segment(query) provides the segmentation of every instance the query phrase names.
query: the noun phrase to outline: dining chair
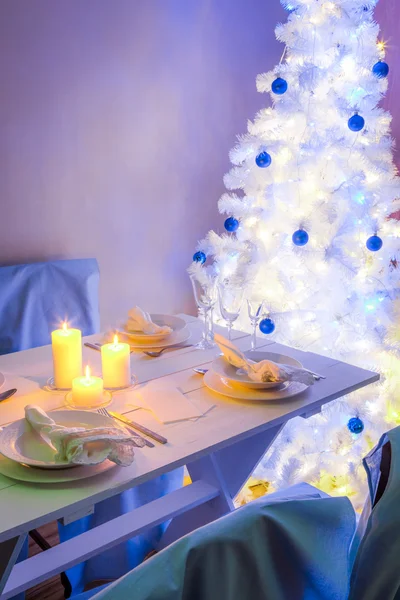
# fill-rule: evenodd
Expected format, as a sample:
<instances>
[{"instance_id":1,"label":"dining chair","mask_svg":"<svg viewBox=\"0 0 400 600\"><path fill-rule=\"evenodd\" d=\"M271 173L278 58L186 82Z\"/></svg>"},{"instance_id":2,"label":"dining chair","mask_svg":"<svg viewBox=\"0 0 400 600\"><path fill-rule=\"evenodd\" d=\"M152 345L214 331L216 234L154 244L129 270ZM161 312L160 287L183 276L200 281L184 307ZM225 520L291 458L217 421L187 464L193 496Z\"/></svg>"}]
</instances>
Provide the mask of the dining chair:
<instances>
[{"instance_id":1,"label":"dining chair","mask_svg":"<svg viewBox=\"0 0 400 600\"><path fill-rule=\"evenodd\" d=\"M0 267L0 355L48 344L51 340L51 331L59 327L61 321L67 320L70 326L79 327L85 336L99 331L100 326L98 297L99 269L96 259L85 259L63 260Z\"/></svg>"},{"instance_id":2,"label":"dining chair","mask_svg":"<svg viewBox=\"0 0 400 600\"><path fill-rule=\"evenodd\" d=\"M368 497L356 530L355 513L348 498L332 498L307 484L301 484L278 493L263 497L212 523L201 528L182 538L145 562L115 583L77 596L76 600L169 600L242 600L246 598L257 600L400 600L400 576L399 561L400 537L400 426L386 433L364 461L369 487Z\"/></svg>"}]
</instances>

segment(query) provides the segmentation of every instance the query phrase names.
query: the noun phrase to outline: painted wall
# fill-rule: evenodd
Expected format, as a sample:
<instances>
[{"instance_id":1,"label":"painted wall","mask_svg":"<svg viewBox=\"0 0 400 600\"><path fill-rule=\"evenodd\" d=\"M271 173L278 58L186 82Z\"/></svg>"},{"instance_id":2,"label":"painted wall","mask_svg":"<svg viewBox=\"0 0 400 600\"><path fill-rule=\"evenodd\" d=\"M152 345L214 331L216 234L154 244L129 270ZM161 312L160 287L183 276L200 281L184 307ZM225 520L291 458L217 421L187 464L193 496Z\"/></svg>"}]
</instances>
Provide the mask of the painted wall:
<instances>
[{"instance_id":1,"label":"painted wall","mask_svg":"<svg viewBox=\"0 0 400 600\"><path fill-rule=\"evenodd\" d=\"M192 308L191 293L185 271L198 240L211 228L222 228L223 219L218 215L216 203L223 190L222 177L229 167L228 154L236 136L266 99L255 91L255 76L277 64L283 47L275 41L274 26L286 16L278 0L30 0L0 0L0 70L2 77L0 92L0 264L60 258L96 256L101 267L101 305L103 326L114 323L135 302L155 311L180 311ZM383 36L389 39L392 86L385 105L394 113L394 132L400 128L400 116L396 115L399 80L394 65L398 59L400 8L398 0L382 0L376 16L383 24Z\"/></svg>"}]
</instances>

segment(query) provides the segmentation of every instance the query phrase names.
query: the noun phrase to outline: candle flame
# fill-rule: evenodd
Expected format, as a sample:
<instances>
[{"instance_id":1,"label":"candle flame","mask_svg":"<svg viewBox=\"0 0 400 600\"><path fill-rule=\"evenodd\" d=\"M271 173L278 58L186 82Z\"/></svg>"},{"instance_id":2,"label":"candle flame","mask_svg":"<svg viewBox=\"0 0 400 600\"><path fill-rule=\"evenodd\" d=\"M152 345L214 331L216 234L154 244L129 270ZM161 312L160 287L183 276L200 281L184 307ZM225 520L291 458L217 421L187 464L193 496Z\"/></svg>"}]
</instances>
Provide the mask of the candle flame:
<instances>
[{"instance_id":1,"label":"candle flame","mask_svg":"<svg viewBox=\"0 0 400 600\"><path fill-rule=\"evenodd\" d=\"M114 335L113 341L115 346L116 345L118 344L118 335Z\"/></svg>"},{"instance_id":2,"label":"candle flame","mask_svg":"<svg viewBox=\"0 0 400 600\"><path fill-rule=\"evenodd\" d=\"M67 332L68 328L68 324L65 320L65 322L63 322L62 328L64 332Z\"/></svg>"},{"instance_id":3,"label":"candle flame","mask_svg":"<svg viewBox=\"0 0 400 600\"><path fill-rule=\"evenodd\" d=\"M85 369L85 374L87 382L88 381L90 381L91 375L90 368L88 364Z\"/></svg>"}]
</instances>

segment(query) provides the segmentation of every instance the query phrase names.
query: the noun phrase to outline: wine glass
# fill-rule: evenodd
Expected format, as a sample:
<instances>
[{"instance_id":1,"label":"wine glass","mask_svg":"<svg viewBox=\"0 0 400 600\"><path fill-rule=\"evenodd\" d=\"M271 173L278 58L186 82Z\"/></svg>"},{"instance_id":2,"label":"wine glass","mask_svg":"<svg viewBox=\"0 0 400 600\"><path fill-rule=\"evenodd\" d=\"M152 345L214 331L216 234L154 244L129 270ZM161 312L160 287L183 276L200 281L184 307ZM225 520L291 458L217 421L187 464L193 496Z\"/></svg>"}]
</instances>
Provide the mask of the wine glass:
<instances>
[{"instance_id":1,"label":"wine glass","mask_svg":"<svg viewBox=\"0 0 400 600\"><path fill-rule=\"evenodd\" d=\"M231 340L231 332L233 324L239 316L241 307L242 305L244 292L243 287L236 286L228 283L223 283L218 286L218 291L220 311L222 316L227 323L228 329L228 339Z\"/></svg>"},{"instance_id":2,"label":"wine glass","mask_svg":"<svg viewBox=\"0 0 400 600\"><path fill-rule=\"evenodd\" d=\"M197 349L209 349L214 347L212 329L212 313L216 300L216 285L215 278L209 277L201 281L193 274L190 277L193 289L194 296L198 307L204 318L204 327L201 341L196 346Z\"/></svg>"},{"instance_id":3,"label":"wine glass","mask_svg":"<svg viewBox=\"0 0 400 600\"><path fill-rule=\"evenodd\" d=\"M251 351L256 351L257 339L256 335L257 327L263 314L264 306L264 301L254 300L247 299L248 314L250 319L253 330L251 338Z\"/></svg>"}]
</instances>

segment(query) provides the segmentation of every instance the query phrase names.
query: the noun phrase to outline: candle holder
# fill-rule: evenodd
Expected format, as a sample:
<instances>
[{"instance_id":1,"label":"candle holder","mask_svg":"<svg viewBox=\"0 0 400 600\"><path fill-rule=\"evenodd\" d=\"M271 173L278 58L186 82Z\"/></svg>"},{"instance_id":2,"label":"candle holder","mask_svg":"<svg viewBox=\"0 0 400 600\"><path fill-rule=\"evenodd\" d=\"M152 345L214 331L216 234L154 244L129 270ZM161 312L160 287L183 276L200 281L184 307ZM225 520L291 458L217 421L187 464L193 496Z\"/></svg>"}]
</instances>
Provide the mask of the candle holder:
<instances>
[{"instance_id":1,"label":"candle holder","mask_svg":"<svg viewBox=\"0 0 400 600\"><path fill-rule=\"evenodd\" d=\"M93 405L86 405L79 402L78 403L73 401L73 394L71 389L65 396L65 404L68 408L82 410L94 410L108 406L112 401L112 395L110 391L104 389L102 396L102 401Z\"/></svg>"},{"instance_id":2,"label":"candle holder","mask_svg":"<svg viewBox=\"0 0 400 600\"><path fill-rule=\"evenodd\" d=\"M71 390L71 387L67 388L58 388L56 387L54 377L50 377L46 382L46 383L43 388L45 391L56 392L67 392Z\"/></svg>"},{"instance_id":3,"label":"candle holder","mask_svg":"<svg viewBox=\"0 0 400 600\"><path fill-rule=\"evenodd\" d=\"M117 387L104 387L104 389L111 392L115 392L127 390L134 388L137 384L138 380L136 376L132 374L131 377L130 383L128 385Z\"/></svg>"}]
</instances>

